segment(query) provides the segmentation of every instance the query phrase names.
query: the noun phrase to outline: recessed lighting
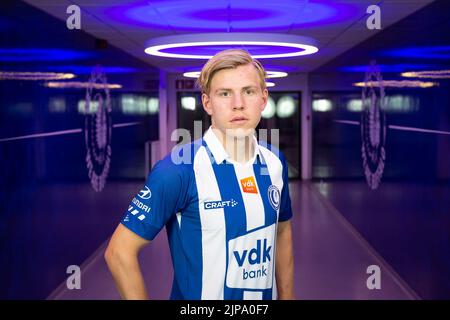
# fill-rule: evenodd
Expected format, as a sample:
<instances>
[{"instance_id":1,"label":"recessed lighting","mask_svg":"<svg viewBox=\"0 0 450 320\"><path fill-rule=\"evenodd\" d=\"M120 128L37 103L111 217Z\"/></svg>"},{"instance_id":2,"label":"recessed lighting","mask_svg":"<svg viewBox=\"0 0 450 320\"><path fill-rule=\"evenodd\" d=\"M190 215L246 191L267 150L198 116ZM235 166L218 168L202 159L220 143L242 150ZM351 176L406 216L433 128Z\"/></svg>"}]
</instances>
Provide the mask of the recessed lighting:
<instances>
[{"instance_id":1,"label":"recessed lighting","mask_svg":"<svg viewBox=\"0 0 450 320\"><path fill-rule=\"evenodd\" d=\"M27 80L32 81L47 80L56 80L71 79L75 77L75 75L71 73L67 73L45 72L17 72L13 71L13 72L0 71L0 80Z\"/></svg>"},{"instance_id":2,"label":"recessed lighting","mask_svg":"<svg viewBox=\"0 0 450 320\"><path fill-rule=\"evenodd\" d=\"M362 87L393 87L402 88L406 87L415 88L427 88L440 85L438 83L432 82L415 81L407 80L384 80L380 81L375 81L361 82L353 83L353 86Z\"/></svg>"},{"instance_id":3,"label":"recessed lighting","mask_svg":"<svg viewBox=\"0 0 450 320\"><path fill-rule=\"evenodd\" d=\"M67 88L82 89L92 87L96 89L117 89L122 88L122 85L118 84L105 84L101 83L81 82L47 82L44 84L46 87L53 88Z\"/></svg>"},{"instance_id":4,"label":"recessed lighting","mask_svg":"<svg viewBox=\"0 0 450 320\"><path fill-rule=\"evenodd\" d=\"M416 71L404 72L400 74L404 77L406 77L425 78L436 79L446 79L450 78L450 70L434 70L432 71Z\"/></svg>"}]
</instances>

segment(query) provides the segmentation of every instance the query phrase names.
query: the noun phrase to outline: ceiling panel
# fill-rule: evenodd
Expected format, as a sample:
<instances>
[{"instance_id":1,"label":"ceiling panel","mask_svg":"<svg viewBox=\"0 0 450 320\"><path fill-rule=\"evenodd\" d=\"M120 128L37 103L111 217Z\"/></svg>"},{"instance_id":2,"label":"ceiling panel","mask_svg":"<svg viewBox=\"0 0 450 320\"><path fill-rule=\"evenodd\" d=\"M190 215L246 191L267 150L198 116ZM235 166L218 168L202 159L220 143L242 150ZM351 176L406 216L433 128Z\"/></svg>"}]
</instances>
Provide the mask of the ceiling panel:
<instances>
[{"instance_id":1,"label":"ceiling panel","mask_svg":"<svg viewBox=\"0 0 450 320\"><path fill-rule=\"evenodd\" d=\"M322 65L342 53L379 32L375 30L368 30L365 23L366 17L366 8L374 2L370 0L333 1L321 0L274 1L260 0L257 7L254 2L233 0L205 1L156 0L148 1L96 0L98 1L82 0L67 1L63 0L24 0L28 3L64 21L67 17L66 8L72 4L78 5L82 10L81 26L84 31L98 38L105 39L111 44L152 65L170 72L179 72L201 67L205 60L189 60L154 57L144 54L145 44L149 39L161 36L189 33L196 33L195 28L216 31L218 26L226 26L220 31L225 32L227 27L245 27L257 32L286 33L313 37L319 43L319 52L313 55L286 59L273 59L262 62L274 66L286 67L295 72L308 72ZM429 0L414 1L400 0L381 1L382 30L433 1ZM272 24L271 30L263 23ZM253 11L246 10L251 6ZM285 9L293 12L283 11Z\"/></svg>"}]
</instances>

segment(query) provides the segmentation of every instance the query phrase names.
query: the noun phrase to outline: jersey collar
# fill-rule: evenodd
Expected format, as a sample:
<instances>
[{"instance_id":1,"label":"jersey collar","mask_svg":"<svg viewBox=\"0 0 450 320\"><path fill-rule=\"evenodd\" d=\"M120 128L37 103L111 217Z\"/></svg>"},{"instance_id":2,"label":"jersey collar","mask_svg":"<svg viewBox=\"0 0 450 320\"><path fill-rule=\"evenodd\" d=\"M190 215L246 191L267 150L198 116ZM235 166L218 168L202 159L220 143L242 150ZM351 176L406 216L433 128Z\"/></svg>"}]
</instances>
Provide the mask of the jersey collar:
<instances>
[{"instance_id":1,"label":"jersey collar","mask_svg":"<svg viewBox=\"0 0 450 320\"><path fill-rule=\"evenodd\" d=\"M217 164L221 164L225 160L234 163L234 162L230 157L222 145L219 139L214 132L211 126L205 133L203 139L206 143L212 154ZM251 158L248 163L254 163L257 156L261 159L260 147L258 143L255 135L253 135L255 150L255 152Z\"/></svg>"}]
</instances>

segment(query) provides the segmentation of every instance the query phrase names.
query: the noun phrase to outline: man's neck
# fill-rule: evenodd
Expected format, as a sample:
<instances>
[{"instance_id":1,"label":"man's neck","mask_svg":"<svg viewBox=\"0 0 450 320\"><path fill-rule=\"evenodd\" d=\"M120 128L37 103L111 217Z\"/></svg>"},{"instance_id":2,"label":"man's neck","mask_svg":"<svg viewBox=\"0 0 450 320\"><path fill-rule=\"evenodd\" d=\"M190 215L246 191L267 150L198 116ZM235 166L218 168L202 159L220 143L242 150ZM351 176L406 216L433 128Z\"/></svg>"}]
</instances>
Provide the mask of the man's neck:
<instances>
[{"instance_id":1,"label":"man's neck","mask_svg":"<svg viewBox=\"0 0 450 320\"><path fill-rule=\"evenodd\" d=\"M255 150L254 137L250 135L240 137L236 137L231 135L225 135L219 130L213 127L212 129L224 148L227 153L233 161L244 164L248 162L253 157Z\"/></svg>"}]
</instances>

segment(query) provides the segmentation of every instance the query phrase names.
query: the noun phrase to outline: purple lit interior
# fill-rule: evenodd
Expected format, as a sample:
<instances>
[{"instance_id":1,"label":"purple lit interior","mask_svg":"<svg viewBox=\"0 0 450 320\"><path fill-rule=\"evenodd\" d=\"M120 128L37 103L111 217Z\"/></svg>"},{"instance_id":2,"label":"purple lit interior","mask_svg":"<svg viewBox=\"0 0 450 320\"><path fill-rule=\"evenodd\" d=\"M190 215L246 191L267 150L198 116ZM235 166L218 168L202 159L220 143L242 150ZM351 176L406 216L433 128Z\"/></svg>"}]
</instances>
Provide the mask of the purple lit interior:
<instances>
[{"instance_id":1,"label":"purple lit interior","mask_svg":"<svg viewBox=\"0 0 450 320\"><path fill-rule=\"evenodd\" d=\"M226 31L235 31L280 30L292 27L321 27L328 24L350 20L360 14L362 9L356 4L346 4L327 1L285 1L277 3L265 3L265 9L255 8L255 4L247 1L233 1L229 7L228 2L218 1L198 1L177 2L167 1L149 4L146 0L124 5L112 6L105 9L105 13L113 20L126 24L137 26L171 30L175 28L180 31L207 31L211 32ZM171 17L169 21L160 17ZM157 4L157 10L154 9Z\"/></svg>"}]
</instances>

